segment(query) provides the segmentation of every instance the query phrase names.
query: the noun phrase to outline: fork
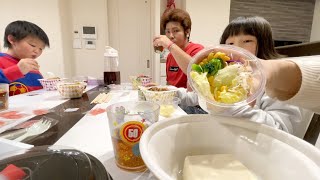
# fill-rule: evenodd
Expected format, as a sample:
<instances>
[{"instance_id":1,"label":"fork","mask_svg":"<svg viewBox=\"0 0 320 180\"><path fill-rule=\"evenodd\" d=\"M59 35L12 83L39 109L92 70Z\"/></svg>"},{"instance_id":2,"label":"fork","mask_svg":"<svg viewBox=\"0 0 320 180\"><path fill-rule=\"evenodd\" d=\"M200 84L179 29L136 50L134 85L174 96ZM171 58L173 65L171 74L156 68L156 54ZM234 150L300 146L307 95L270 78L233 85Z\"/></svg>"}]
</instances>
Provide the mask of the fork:
<instances>
[{"instance_id":1,"label":"fork","mask_svg":"<svg viewBox=\"0 0 320 180\"><path fill-rule=\"evenodd\" d=\"M27 129L27 132L19 137L13 140L17 141L21 141L27 138L27 137L34 136L40 134L41 134L49 129L51 125L51 121L47 120L43 120L45 121L41 121L37 122Z\"/></svg>"}]
</instances>

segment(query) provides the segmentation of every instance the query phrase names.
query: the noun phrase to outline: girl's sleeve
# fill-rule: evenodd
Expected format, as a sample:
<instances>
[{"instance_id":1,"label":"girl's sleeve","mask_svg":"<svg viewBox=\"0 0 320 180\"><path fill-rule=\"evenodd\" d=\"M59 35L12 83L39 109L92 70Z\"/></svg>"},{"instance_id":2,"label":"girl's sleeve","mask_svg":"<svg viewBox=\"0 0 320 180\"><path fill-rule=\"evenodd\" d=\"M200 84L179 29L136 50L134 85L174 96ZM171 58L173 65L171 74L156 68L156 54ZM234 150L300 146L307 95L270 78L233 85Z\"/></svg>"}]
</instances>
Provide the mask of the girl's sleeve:
<instances>
[{"instance_id":1,"label":"girl's sleeve","mask_svg":"<svg viewBox=\"0 0 320 180\"><path fill-rule=\"evenodd\" d=\"M192 91L193 92L188 92L186 88L178 88L178 93L177 91L178 97L178 99L179 97L181 101L181 105L186 106L194 106L199 105L198 100L197 94Z\"/></svg>"},{"instance_id":2,"label":"girl's sleeve","mask_svg":"<svg viewBox=\"0 0 320 180\"><path fill-rule=\"evenodd\" d=\"M264 94L254 107L249 106L249 105L241 107L231 109L223 113L226 115L229 115L235 117L249 118L252 121L259 123L265 124L272 127L279 129L292 134L296 134L300 130L300 126L304 123L302 122L303 118L300 108L292 105L287 104L283 102L272 99Z\"/></svg>"},{"instance_id":3,"label":"girl's sleeve","mask_svg":"<svg viewBox=\"0 0 320 180\"><path fill-rule=\"evenodd\" d=\"M312 111L320 113L320 60L320 56L307 56L303 57L291 58L290 60L296 63L299 67L301 71L302 75L302 83L299 91L294 97L284 102L291 104L297 105L297 106L312 110Z\"/></svg>"}]
</instances>

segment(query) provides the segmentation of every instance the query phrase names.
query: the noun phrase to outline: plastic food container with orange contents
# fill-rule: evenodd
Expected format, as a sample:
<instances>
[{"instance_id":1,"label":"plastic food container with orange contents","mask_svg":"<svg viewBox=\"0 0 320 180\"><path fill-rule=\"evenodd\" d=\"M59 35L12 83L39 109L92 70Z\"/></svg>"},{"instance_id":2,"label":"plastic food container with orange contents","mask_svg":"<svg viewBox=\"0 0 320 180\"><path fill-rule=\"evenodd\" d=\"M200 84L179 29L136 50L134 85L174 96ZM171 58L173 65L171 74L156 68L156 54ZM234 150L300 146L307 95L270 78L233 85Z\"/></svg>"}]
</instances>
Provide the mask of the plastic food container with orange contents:
<instances>
[{"instance_id":1,"label":"plastic food container with orange contents","mask_svg":"<svg viewBox=\"0 0 320 180\"><path fill-rule=\"evenodd\" d=\"M9 103L8 98L9 100L9 85L4 83L0 83L0 111L8 109Z\"/></svg>"},{"instance_id":2,"label":"plastic food container with orange contents","mask_svg":"<svg viewBox=\"0 0 320 180\"><path fill-rule=\"evenodd\" d=\"M140 139L144 131L152 124L158 121L159 115L160 106L155 103L143 101L130 101L128 102L124 102L116 103L112 105L108 106L107 111L110 132L112 140L116 163L117 166L125 170L132 171L144 171L146 167L142 159L140 154L139 145Z\"/></svg>"}]
</instances>

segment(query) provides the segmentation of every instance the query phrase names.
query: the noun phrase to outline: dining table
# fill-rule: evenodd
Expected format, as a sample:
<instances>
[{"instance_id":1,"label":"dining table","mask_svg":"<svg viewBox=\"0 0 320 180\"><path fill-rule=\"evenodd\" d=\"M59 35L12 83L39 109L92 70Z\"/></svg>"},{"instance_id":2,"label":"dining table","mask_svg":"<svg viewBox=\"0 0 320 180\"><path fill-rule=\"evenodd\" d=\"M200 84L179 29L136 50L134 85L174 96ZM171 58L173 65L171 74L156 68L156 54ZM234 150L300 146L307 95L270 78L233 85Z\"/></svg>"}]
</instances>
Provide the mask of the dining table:
<instances>
[{"instance_id":1,"label":"dining table","mask_svg":"<svg viewBox=\"0 0 320 180\"><path fill-rule=\"evenodd\" d=\"M11 122L5 128L0 126L0 138L3 133L10 133L10 129L22 123L45 118L50 119L54 122L50 128L43 133L32 138L25 139L23 142L27 145L38 146L51 145L59 147L70 147L92 155L98 159L104 166L113 179L156 179L148 169L143 172L132 172L121 169L116 165L110 133L107 113L106 108L113 103L131 101L138 101L138 90L133 90L131 85L127 83L109 87L93 85L88 85L84 93L81 98L68 99L61 97L58 91L47 91L43 89L9 97L9 109L4 112L19 112L25 116ZM188 115L179 106L169 118L159 115L159 121L163 121L178 117ZM108 101L101 103L93 103L93 100L102 93L110 95ZM41 114L32 113L36 110L41 110L45 112ZM315 145L320 149L320 137ZM91 113L99 109L105 110L98 113ZM1 114L0 119L1 122Z\"/></svg>"},{"instance_id":2,"label":"dining table","mask_svg":"<svg viewBox=\"0 0 320 180\"><path fill-rule=\"evenodd\" d=\"M70 147L84 152L94 156L104 165L108 173L115 179L157 179L147 170L140 172L132 172L123 170L116 165L110 133L106 108L113 103L131 101L138 101L138 90L133 90L131 84L126 83L119 85L110 87L98 86L88 86L81 98L69 99L62 98L58 91L47 91L43 89L9 97L9 107L8 112L17 111L25 115L14 123L7 126L8 130L0 128L0 133L5 130L4 134L10 132L10 128L14 127L21 123L45 118L53 120L55 123L45 132L32 138L25 139L23 143L35 146L53 145L57 147ZM169 117L159 116L159 121L167 120L188 114L178 106L174 113ZM108 94L110 98L107 102L99 103L93 103L93 100L102 93ZM47 110L42 114L31 114L36 110ZM98 109L102 109L101 113L90 113Z\"/></svg>"}]
</instances>

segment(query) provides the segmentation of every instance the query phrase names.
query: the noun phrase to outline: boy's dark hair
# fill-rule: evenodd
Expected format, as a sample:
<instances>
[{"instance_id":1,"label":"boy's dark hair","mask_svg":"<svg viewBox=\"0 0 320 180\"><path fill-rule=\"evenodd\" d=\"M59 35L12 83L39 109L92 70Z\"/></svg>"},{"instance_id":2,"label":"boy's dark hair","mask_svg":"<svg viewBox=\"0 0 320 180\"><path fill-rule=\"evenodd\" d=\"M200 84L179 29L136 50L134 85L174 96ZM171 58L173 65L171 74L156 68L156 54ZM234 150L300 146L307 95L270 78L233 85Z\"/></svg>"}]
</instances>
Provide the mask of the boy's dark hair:
<instances>
[{"instance_id":1,"label":"boy's dark hair","mask_svg":"<svg viewBox=\"0 0 320 180\"><path fill-rule=\"evenodd\" d=\"M172 22L176 22L180 23L183 28L185 35L186 35L187 30L190 30L191 33L191 19L189 13L181 9L170 9L161 16L161 20L160 25L161 31L164 32L166 28L167 23ZM189 40L189 37L188 38Z\"/></svg>"},{"instance_id":2,"label":"boy's dark hair","mask_svg":"<svg viewBox=\"0 0 320 180\"><path fill-rule=\"evenodd\" d=\"M31 36L39 38L45 45L49 47L50 46L48 37L46 34L40 27L33 23L25 21L14 21L7 25L6 30L5 28L4 43L4 47L12 48L11 47L11 45L9 41L8 40L8 36L11 35L15 38L15 40L19 41L23 39L28 36Z\"/></svg>"},{"instance_id":3,"label":"boy's dark hair","mask_svg":"<svg viewBox=\"0 0 320 180\"><path fill-rule=\"evenodd\" d=\"M257 57L261 59L275 59L281 57L276 51L274 46L274 42L272 36L272 31L271 26L267 20L262 17L256 16L252 16L254 17L239 17L231 21L227 27L225 29L222 35L220 40L220 44L225 44L229 36L235 36L240 34L249 35L255 36L257 39Z\"/></svg>"}]
</instances>

